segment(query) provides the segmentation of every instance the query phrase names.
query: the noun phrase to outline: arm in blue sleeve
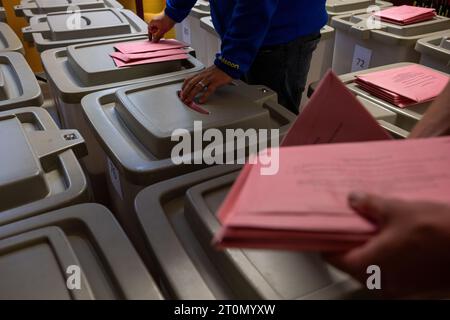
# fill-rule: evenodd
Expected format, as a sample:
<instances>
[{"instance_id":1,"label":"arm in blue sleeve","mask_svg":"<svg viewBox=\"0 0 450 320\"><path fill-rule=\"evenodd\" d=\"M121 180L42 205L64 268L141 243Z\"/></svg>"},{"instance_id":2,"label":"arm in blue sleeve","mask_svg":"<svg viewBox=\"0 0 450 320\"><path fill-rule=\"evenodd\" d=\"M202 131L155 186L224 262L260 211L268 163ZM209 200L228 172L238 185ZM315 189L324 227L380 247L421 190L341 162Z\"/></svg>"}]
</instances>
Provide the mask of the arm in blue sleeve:
<instances>
[{"instance_id":1,"label":"arm in blue sleeve","mask_svg":"<svg viewBox=\"0 0 450 320\"><path fill-rule=\"evenodd\" d=\"M166 0L166 5L165 14L171 18L173 20L178 23L182 22L189 14L191 10L194 6L196 2L196 0Z\"/></svg>"},{"instance_id":2,"label":"arm in blue sleeve","mask_svg":"<svg viewBox=\"0 0 450 320\"><path fill-rule=\"evenodd\" d=\"M229 28L226 33L222 41L222 52L217 57L215 61L216 66L233 78L238 79L242 77L250 68L257 54L263 43L280 0L238 0L233 11L232 19L229 24Z\"/></svg>"}]
</instances>

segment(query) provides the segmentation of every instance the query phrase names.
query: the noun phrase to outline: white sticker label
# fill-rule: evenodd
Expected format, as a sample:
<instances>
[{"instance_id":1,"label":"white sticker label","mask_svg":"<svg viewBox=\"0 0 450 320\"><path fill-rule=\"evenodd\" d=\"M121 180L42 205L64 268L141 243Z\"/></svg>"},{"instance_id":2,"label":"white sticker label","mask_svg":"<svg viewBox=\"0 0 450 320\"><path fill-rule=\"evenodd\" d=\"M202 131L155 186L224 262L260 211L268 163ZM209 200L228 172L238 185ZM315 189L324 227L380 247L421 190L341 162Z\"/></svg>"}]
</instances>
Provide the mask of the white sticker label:
<instances>
[{"instance_id":1,"label":"white sticker label","mask_svg":"<svg viewBox=\"0 0 450 320\"><path fill-rule=\"evenodd\" d=\"M109 173L110 180L115 190L120 197L122 199L123 199L122 186L121 187L120 175L118 170L115 166L113 162L108 158L107 160Z\"/></svg>"},{"instance_id":2,"label":"white sticker label","mask_svg":"<svg viewBox=\"0 0 450 320\"><path fill-rule=\"evenodd\" d=\"M182 41L190 45L191 45L191 29L190 24L188 19L184 19L181 25L182 31Z\"/></svg>"},{"instance_id":3,"label":"white sticker label","mask_svg":"<svg viewBox=\"0 0 450 320\"><path fill-rule=\"evenodd\" d=\"M358 45L355 45L351 72L354 72L367 69L371 66L370 65L372 54L372 50L366 48Z\"/></svg>"}]
</instances>

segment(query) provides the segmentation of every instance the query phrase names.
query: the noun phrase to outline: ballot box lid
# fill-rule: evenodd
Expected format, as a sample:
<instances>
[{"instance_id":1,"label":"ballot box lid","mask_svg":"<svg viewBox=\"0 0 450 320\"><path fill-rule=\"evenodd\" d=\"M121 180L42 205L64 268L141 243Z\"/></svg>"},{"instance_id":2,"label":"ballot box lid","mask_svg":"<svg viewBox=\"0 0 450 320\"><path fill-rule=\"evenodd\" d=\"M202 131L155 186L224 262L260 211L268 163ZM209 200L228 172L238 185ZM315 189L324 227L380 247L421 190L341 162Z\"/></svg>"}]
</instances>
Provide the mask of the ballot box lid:
<instances>
[{"instance_id":1,"label":"ballot box lid","mask_svg":"<svg viewBox=\"0 0 450 320\"><path fill-rule=\"evenodd\" d=\"M321 29L321 41L324 41L330 39L334 39L335 35L335 29L330 26L326 25Z\"/></svg>"},{"instance_id":2,"label":"ballot box lid","mask_svg":"<svg viewBox=\"0 0 450 320\"><path fill-rule=\"evenodd\" d=\"M23 55L15 52L0 52L0 111L21 107L34 106L40 106L43 101L42 93L38 83L34 74L25 59Z\"/></svg>"},{"instance_id":3,"label":"ballot box lid","mask_svg":"<svg viewBox=\"0 0 450 320\"><path fill-rule=\"evenodd\" d=\"M450 18L440 16L436 16L429 20L406 25L401 25L383 21L373 21L373 14L356 14L341 15L333 18L331 24L334 28L347 33L358 39L370 40L393 45L401 45L413 47L418 40L422 38L435 35L441 33L450 29Z\"/></svg>"},{"instance_id":4,"label":"ballot box lid","mask_svg":"<svg viewBox=\"0 0 450 320\"><path fill-rule=\"evenodd\" d=\"M123 9L123 7L118 1L114 0L22 0L19 5L15 5L14 9L17 16L23 16L29 19L36 15L43 15L55 12L61 12L73 9L74 10L100 9L103 8L114 8Z\"/></svg>"},{"instance_id":5,"label":"ballot box lid","mask_svg":"<svg viewBox=\"0 0 450 320\"><path fill-rule=\"evenodd\" d=\"M47 111L41 108L29 107L0 112L0 192L2 200L0 204L0 226L9 223L50 210L70 205L86 199L87 186L85 177L77 159L87 154L83 138L76 130L60 130Z\"/></svg>"},{"instance_id":6,"label":"ballot box lid","mask_svg":"<svg viewBox=\"0 0 450 320\"><path fill-rule=\"evenodd\" d=\"M9 224L0 227L0 271L2 279L0 283L0 299L73 300L152 299L161 299L161 295L155 283L128 238L113 216L106 208L96 204L82 204L46 213Z\"/></svg>"},{"instance_id":7,"label":"ballot box lid","mask_svg":"<svg viewBox=\"0 0 450 320\"><path fill-rule=\"evenodd\" d=\"M417 42L416 46L416 50L423 54L426 54L431 56L438 60L442 60L446 65L450 65L450 31L446 31L445 33L421 39Z\"/></svg>"},{"instance_id":8,"label":"ballot box lid","mask_svg":"<svg viewBox=\"0 0 450 320\"><path fill-rule=\"evenodd\" d=\"M203 66L199 61L189 54L186 60L171 61L149 64L145 64L121 68L117 67L110 54L116 51L115 47L118 43L141 41L149 38L141 35L117 39L113 39L73 45L66 48L53 49L44 52L41 57L44 68L49 79L57 90L56 94L65 102L72 103L79 103L82 97L89 93L150 80L180 75L184 75L202 70ZM187 50L192 53L192 48Z\"/></svg>"},{"instance_id":9,"label":"ballot box lid","mask_svg":"<svg viewBox=\"0 0 450 320\"><path fill-rule=\"evenodd\" d=\"M376 6L380 8L391 7L393 4L389 2L376 0L326 0L326 9L329 16L343 15L358 12L363 13L371 6Z\"/></svg>"},{"instance_id":10,"label":"ballot box lid","mask_svg":"<svg viewBox=\"0 0 450 320\"><path fill-rule=\"evenodd\" d=\"M213 34L214 35L218 36L212 21L212 17L211 16L201 17L200 22L201 28Z\"/></svg>"},{"instance_id":11,"label":"ballot box lid","mask_svg":"<svg viewBox=\"0 0 450 320\"><path fill-rule=\"evenodd\" d=\"M202 0L198 0L192 9L190 13L190 15L194 16L195 17L200 18L211 15L210 14L210 5L209 1Z\"/></svg>"},{"instance_id":12,"label":"ballot box lid","mask_svg":"<svg viewBox=\"0 0 450 320\"><path fill-rule=\"evenodd\" d=\"M109 156L121 172L135 183L147 185L154 182L156 178L166 178L199 168L199 165L182 165L189 162L192 164L197 163L197 156L202 156L202 148L208 145L202 135L209 130L225 137L227 132L236 129L230 134L236 134L236 139L243 142L243 145L230 138L216 143L222 147L224 153L215 155L219 157L228 153L234 155L238 148L246 152L253 143L253 139L246 139L247 134L256 133L260 129L266 130L266 137L271 137L272 129L279 129L280 136L285 133L294 119L294 115L278 104L276 94L263 86L251 86L239 81L218 89L205 104L196 106L200 109L186 106L177 95L185 78L180 76L172 78L150 81L122 88L90 94L82 100L82 107L90 125ZM190 146L180 153L184 157L181 165L172 158L172 150L182 141ZM264 140L259 138L258 144ZM206 163L201 159L200 163Z\"/></svg>"},{"instance_id":13,"label":"ballot box lid","mask_svg":"<svg viewBox=\"0 0 450 320\"><path fill-rule=\"evenodd\" d=\"M23 54L24 54L24 50L22 42L13 30L8 24L1 22L0 23L0 53L3 52L17 52Z\"/></svg>"},{"instance_id":14,"label":"ballot box lid","mask_svg":"<svg viewBox=\"0 0 450 320\"><path fill-rule=\"evenodd\" d=\"M357 287L349 278L326 264L317 254L261 250L240 250L236 249L220 251L216 250L211 244L214 234L220 229L220 223L215 214L238 176L240 167L235 165L225 165L205 169L156 184L143 190L136 198L135 208L149 248L155 257L155 261L164 279L168 291L177 299L317 299L334 298L348 293Z\"/></svg>"},{"instance_id":15,"label":"ballot box lid","mask_svg":"<svg viewBox=\"0 0 450 320\"><path fill-rule=\"evenodd\" d=\"M128 35L146 35L148 31L147 23L141 19L130 10L104 8L102 9L81 10L75 14L71 12L57 12L46 15L38 15L31 18L29 26L22 29L25 39L34 42L39 53L52 48L64 47L75 44L118 38Z\"/></svg>"}]
</instances>

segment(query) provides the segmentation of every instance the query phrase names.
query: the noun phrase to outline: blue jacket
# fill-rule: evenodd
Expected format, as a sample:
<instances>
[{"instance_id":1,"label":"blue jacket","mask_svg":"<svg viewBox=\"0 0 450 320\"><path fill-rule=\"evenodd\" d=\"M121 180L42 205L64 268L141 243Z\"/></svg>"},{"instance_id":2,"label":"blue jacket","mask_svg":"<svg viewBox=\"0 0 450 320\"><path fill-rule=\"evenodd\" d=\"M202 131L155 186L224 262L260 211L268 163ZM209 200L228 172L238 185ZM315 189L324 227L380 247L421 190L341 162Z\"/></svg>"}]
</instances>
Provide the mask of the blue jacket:
<instances>
[{"instance_id":1,"label":"blue jacket","mask_svg":"<svg viewBox=\"0 0 450 320\"><path fill-rule=\"evenodd\" d=\"M326 0L210 0L212 18L215 27L222 40L221 53L217 54L215 65L232 77L238 79L248 71L261 47L287 43L301 36L308 35L319 31L327 23L327 15L325 7ZM167 4L165 12L170 18L179 23L185 19L197 0L166 0Z\"/></svg>"}]
</instances>

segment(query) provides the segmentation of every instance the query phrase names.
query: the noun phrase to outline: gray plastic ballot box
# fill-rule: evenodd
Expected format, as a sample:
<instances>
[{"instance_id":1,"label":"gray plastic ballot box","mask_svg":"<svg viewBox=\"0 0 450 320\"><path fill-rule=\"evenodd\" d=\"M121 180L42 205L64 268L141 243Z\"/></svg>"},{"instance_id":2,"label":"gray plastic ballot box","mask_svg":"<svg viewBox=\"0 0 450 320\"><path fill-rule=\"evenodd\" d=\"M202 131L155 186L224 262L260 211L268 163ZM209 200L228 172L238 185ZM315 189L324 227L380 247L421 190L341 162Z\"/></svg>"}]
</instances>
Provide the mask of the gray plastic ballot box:
<instances>
[{"instance_id":1,"label":"gray plastic ballot box","mask_svg":"<svg viewBox=\"0 0 450 320\"><path fill-rule=\"evenodd\" d=\"M134 240L138 243L140 233L134 211L134 200L138 192L148 186L163 180L225 161L241 161L251 150L255 151L268 145L272 139L277 139L285 134L296 117L279 104L275 93L262 86L250 86L240 81L221 88L201 107L207 114L192 109L184 104L177 95L185 78L181 77L177 79L167 79L163 81L152 81L122 88L118 90L109 90L92 94L85 97L82 102L86 118L97 140L97 146L91 146L99 152L98 162L102 161L107 171L107 180L113 211L131 237L136 236ZM213 147L201 137L209 130L209 134L215 133L224 134L223 142L215 140L215 144L223 149L212 154L205 152ZM262 134L256 139L251 139L253 133ZM182 144L189 146L185 149L180 149ZM225 136L230 131L231 139ZM276 131L277 136L273 135L272 129Z\"/></svg>"},{"instance_id":2,"label":"gray plastic ballot box","mask_svg":"<svg viewBox=\"0 0 450 320\"><path fill-rule=\"evenodd\" d=\"M0 299L74 300L161 299L160 292L145 266L118 223L107 209L97 204L81 204L15 222L0 227Z\"/></svg>"},{"instance_id":3,"label":"gray plastic ballot box","mask_svg":"<svg viewBox=\"0 0 450 320\"><path fill-rule=\"evenodd\" d=\"M325 263L319 254L268 250L233 249L221 251L216 250L211 244L213 237L220 227L220 223L216 216L217 211L238 175L240 166L234 165L223 165L209 168L159 183L143 190L136 198L135 205L140 224L145 236L146 245L156 265L160 279L158 279L169 296L179 299L325 299L344 298L356 294L360 287L350 277L338 271Z\"/></svg>"},{"instance_id":4,"label":"gray plastic ballot box","mask_svg":"<svg viewBox=\"0 0 450 320\"><path fill-rule=\"evenodd\" d=\"M86 179L78 160L87 153L83 138L76 130L63 130L59 129L47 111L42 108L29 107L0 112L0 164L0 226L9 223L59 208L88 201Z\"/></svg>"}]
</instances>

